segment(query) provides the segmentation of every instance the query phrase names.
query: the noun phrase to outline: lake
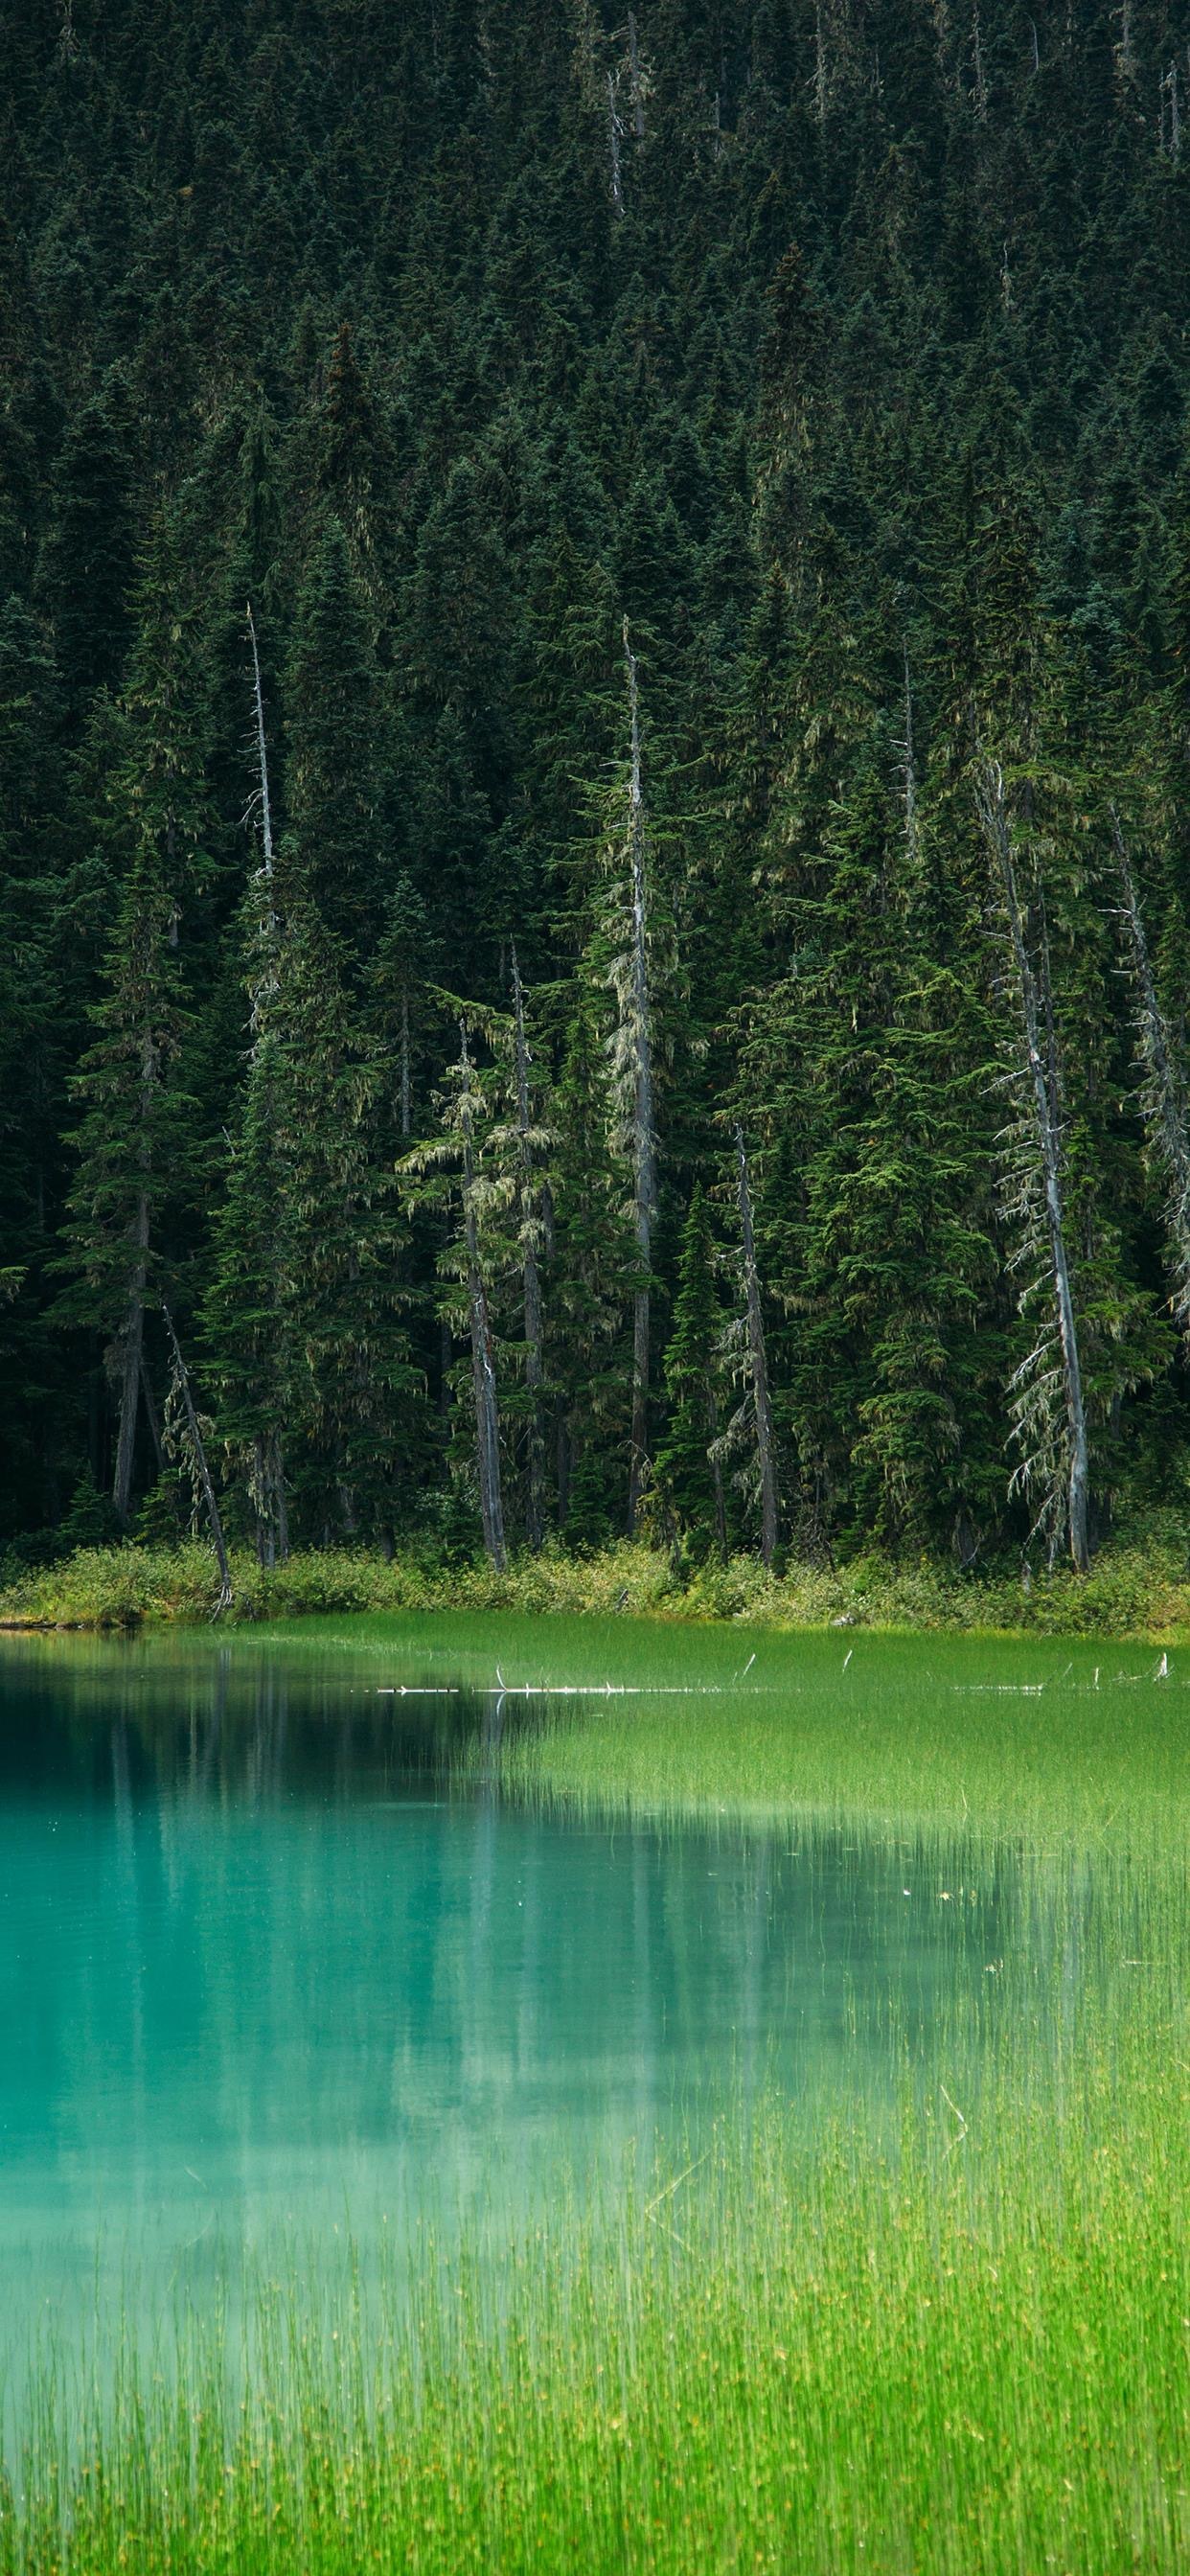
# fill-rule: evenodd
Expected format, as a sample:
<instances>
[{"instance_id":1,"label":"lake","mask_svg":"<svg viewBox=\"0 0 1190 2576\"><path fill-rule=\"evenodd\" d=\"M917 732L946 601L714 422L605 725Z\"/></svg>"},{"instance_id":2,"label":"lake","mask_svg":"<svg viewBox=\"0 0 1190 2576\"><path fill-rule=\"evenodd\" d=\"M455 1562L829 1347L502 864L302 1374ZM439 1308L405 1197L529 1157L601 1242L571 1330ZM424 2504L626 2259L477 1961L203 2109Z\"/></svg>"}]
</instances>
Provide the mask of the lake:
<instances>
[{"instance_id":1,"label":"lake","mask_svg":"<svg viewBox=\"0 0 1190 2576\"><path fill-rule=\"evenodd\" d=\"M970 1808L1013 1728L1042 1726L1038 1673L1063 1693L1058 1717L1093 1760L1119 1739L1090 1650L945 1645L888 1640L847 1643L778 1641L742 1676L748 1648L728 1633L658 1640L655 1630L439 1619L334 1637L4 1640L0 1666L0 2260L10 2358L38 2330L69 2331L80 2304L122 2296L142 2321L215 2280L238 2254L435 2223L522 2218L563 2172L584 2191L698 2153L708 2126L775 2092L800 2120L892 2123L906 2083L965 2135L983 2053L1008 2013L1042 2064L1058 2012L1136 1972L1148 1881L1097 1827L1048 1854L1035 1820L982 1833ZM662 1742L736 1758L743 1805L640 1795L628 1812L548 1781L615 1719L638 1765ZM845 1769L873 1728L872 1787L883 1790L923 1707L964 1777L959 1799L922 1779L921 1811L823 1794L824 1742ZM1183 1699L1149 1691L1143 1707L1159 1786L1184 1759ZM755 1734L807 1792L750 1812L748 1748ZM1134 1722L1154 1659L1135 1649L1118 1691ZM502 1692L496 1671L539 1679L529 1699ZM536 1696L552 1660L572 1696ZM606 1701L582 1695L608 1672Z\"/></svg>"}]
</instances>

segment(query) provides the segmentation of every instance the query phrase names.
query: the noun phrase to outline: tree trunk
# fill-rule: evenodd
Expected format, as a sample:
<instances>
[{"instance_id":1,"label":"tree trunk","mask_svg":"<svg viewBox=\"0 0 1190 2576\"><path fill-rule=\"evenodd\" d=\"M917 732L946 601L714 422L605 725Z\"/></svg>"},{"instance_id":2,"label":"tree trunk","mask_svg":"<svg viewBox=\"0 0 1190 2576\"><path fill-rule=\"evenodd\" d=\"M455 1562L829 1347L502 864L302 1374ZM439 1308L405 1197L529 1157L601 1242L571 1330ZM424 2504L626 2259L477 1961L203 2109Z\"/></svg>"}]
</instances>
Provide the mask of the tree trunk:
<instances>
[{"instance_id":1,"label":"tree trunk","mask_svg":"<svg viewBox=\"0 0 1190 2576\"><path fill-rule=\"evenodd\" d=\"M400 1041L400 1132L403 1139L407 1139L411 1132L411 1094L408 993L403 989L401 1000Z\"/></svg>"},{"instance_id":2,"label":"tree trunk","mask_svg":"<svg viewBox=\"0 0 1190 2576\"><path fill-rule=\"evenodd\" d=\"M920 857L920 836L917 799L917 788L912 696L908 644L906 639L903 644L904 684L903 798L904 806L906 855L912 885L916 886Z\"/></svg>"},{"instance_id":3,"label":"tree trunk","mask_svg":"<svg viewBox=\"0 0 1190 2576\"><path fill-rule=\"evenodd\" d=\"M613 207L618 218L623 215L623 201L620 156L620 130L613 77L610 71L607 76L611 188Z\"/></svg>"},{"instance_id":4,"label":"tree trunk","mask_svg":"<svg viewBox=\"0 0 1190 2576\"><path fill-rule=\"evenodd\" d=\"M140 1391L153 1449L157 1473L160 1478L164 1467L164 1456L160 1420L149 1377L145 1358L142 1334L142 1343L140 1363Z\"/></svg>"},{"instance_id":5,"label":"tree trunk","mask_svg":"<svg viewBox=\"0 0 1190 2576\"><path fill-rule=\"evenodd\" d=\"M822 4L822 0L816 0L815 11L815 68L813 84L816 123L821 127L826 122L829 82Z\"/></svg>"},{"instance_id":6,"label":"tree trunk","mask_svg":"<svg viewBox=\"0 0 1190 2576\"><path fill-rule=\"evenodd\" d=\"M149 1205L147 1188L142 1187L138 1197L134 1240L136 1257L130 1280L127 1312L123 1338L119 1420L113 1488L113 1505L120 1527L126 1527L129 1520L140 1382L149 1233Z\"/></svg>"},{"instance_id":7,"label":"tree trunk","mask_svg":"<svg viewBox=\"0 0 1190 2576\"><path fill-rule=\"evenodd\" d=\"M245 611L252 658L254 715L258 774L257 803L260 811L264 894L262 921L264 953L251 989L251 1021L254 1050L261 1040L262 1024L268 1021L276 1003L278 988L278 925L274 889L274 859L263 689L253 612L250 603ZM257 1543L260 1562L287 1561L289 1554L288 1506L283 1457L283 1429L275 1421L256 1441L258 1529ZM274 1292L280 1305L279 1288L274 1267Z\"/></svg>"},{"instance_id":8,"label":"tree trunk","mask_svg":"<svg viewBox=\"0 0 1190 2576\"><path fill-rule=\"evenodd\" d=\"M230 1570L216 1496L186 1369L168 1304L163 1299L162 1310L172 1354L175 1383L182 1400L192 1452L195 1476L203 1496L220 1578L220 1588L212 1615L216 1617L231 1606L233 1597Z\"/></svg>"},{"instance_id":9,"label":"tree trunk","mask_svg":"<svg viewBox=\"0 0 1190 2576\"><path fill-rule=\"evenodd\" d=\"M273 865L273 848L262 684L256 636L252 610L249 603L246 612L252 659L254 712L256 725L263 860L267 878L271 881Z\"/></svg>"},{"instance_id":10,"label":"tree trunk","mask_svg":"<svg viewBox=\"0 0 1190 2576\"><path fill-rule=\"evenodd\" d=\"M721 1459L716 1448L719 1432L718 1407L712 1394L708 1412L708 1455L711 1468L716 1541L720 1559L725 1563L728 1555L728 1537L725 1492Z\"/></svg>"},{"instance_id":11,"label":"tree trunk","mask_svg":"<svg viewBox=\"0 0 1190 2576\"><path fill-rule=\"evenodd\" d=\"M535 1242L537 1222L534 1187L528 1078L529 1058L525 1029L522 987L515 944L511 947L515 1022L515 1054L517 1125L520 1155L521 1242L527 1391L530 1399L527 1530L531 1548L540 1548L545 1532L544 1328L541 1289Z\"/></svg>"},{"instance_id":12,"label":"tree trunk","mask_svg":"<svg viewBox=\"0 0 1190 2576\"><path fill-rule=\"evenodd\" d=\"M269 1570L275 1561L276 1549L275 1531L264 1503L266 1488L266 1443L263 1435L257 1434L253 1446L255 1470L251 1488L257 1499L256 1518L256 1550L258 1564L262 1571Z\"/></svg>"},{"instance_id":13,"label":"tree trunk","mask_svg":"<svg viewBox=\"0 0 1190 2576\"><path fill-rule=\"evenodd\" d=\"M630 647L628 620L624 617L623 636L630 718L629 843L632 889L631 1008L632 1013L634 1220L641 1283L634 1297L632 1403L628 1535L634 1534L648 1455L648 1413L650 1366L650 1279L653 1229L657 1200L656 1154L654 1131L648 949L645 810L643 798L637 663Z\"/></svg>"},{"instance_id":14,"label":"tree trunk","mask_svg":"<svg viewBox=\"0 0 1190 2576\"><path fill-rule=\"evenodd\" d=\"M472 1352L478 1481L485 1548L497 1572L504 1572L507 1562L502 1509L497 1391L494 1358L486 1292L481 1270L474 1198L474 1142L468 1089L463 1092L462 1140L463 1150L463 1196L469 1320ZM470 1069L465 1028L460 1028L465 1087Z\"/></svg>"},{"instance_id":15,"label":"tree trunk","mask_svg":"<svg viewBox=\"0 0 1190 2576\"><path fill-rule=\"evenodd\" d=\"M1056 1045L1048 964L1043 964L1044 989L1040 997L1028 947L1017 886L1000 768L991 764L979 796L981 819L998 862L1018 987L1044 1203L1061 1362L1067 1438L1066 1498L1070 1553L1079 1572L1088 1571L1089 1448L1076 1325L1065 1240L1061 1169L1061 1135L1058 1121Z\"/></svg>"},{"instance_id":16,"label":"tree trunk","mask_svg":"<svg viewBox=\"0 0 1190 2576\"><path fill-rule=\"evenodd\" d=\"M1190 1328L1190 1151L1184 1090L1175 1066L1166 1018L1157 995L1139 901L1115 808L1111 812L1113 844L1122 887L1122 914L1128 932L1137 995L1140 1050L1147 1077L1143 1107L1151 1142L1167 1173L1168 1191L1166 1214L1174 1276L1171 1309L1181 1330Z\"/></svg>"},{"instance_id":17,"label":"tree trunk","mask_svg":"<svg viewBox=\"0 0 1190 2576\"><path fill-rule=\"evenodd\" d=\"M281 1440L275 1429L257 1435L254 1445L255 1469L252 1490L257 1516L256 1555L262 1568L271 1567L278 1561L285 1562L289 1554L288 1508Z\"/></svg>"},{"instance_id":18,"label":"tree trunk","mask_svg":"<svg viewBox=\"0 0 1190 2576\"><path fill-rule=\"evenodd\" d=\"M735 1130L738 1196L743 1250L749 1355L753 1389L761 1495L761 1549L766 1569L772 1565L778 1534L778 1503L773 1425L767 1373L767 1360L756 1256L749 1171L742 1127L737 1123Z\"/></svg>"},{"instance_id":19,"label":"tree trunk","mask_svg":"<svg viewBox=\"0 0 1190 2576\"><path fill-rule=\"evenodd\" d=\"M634 12L629 9L627 21L629 48L629 63L630 93L632 102L634 138L637 150L643 145L645 134L644 108L640 72L636 21Z\"/></svg>"},{"instance_id":20,"label":"tree trunk","mask_svg":"<svg viewBox=\"0 0 1190 2576\"><path fill-rule=\"evenodd\" d=\"M280 1434L275 1431L270 1436L269 1445L279 1559L283 1563L287 1562L290 1552L287 1491Z\"/></svg>"}]
</instances>

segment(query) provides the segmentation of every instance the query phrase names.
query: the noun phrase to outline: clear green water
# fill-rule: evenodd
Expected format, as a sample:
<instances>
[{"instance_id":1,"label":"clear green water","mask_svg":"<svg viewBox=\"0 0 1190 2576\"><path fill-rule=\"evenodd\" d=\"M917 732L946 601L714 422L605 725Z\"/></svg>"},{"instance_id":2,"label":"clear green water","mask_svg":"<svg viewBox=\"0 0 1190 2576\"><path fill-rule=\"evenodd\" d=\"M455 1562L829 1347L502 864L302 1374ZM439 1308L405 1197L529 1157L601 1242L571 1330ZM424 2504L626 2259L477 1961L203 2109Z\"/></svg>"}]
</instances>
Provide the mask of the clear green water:
<instances>
[{"instance_id":1,"label":"clear green water","mask_svg":"<svg viewBox=\"0 0 1190 2576\"><path fill-rule=\"evenodd\" d=\"M562 2167L578 2181L696 2150L709 2121L773 2088L808 2121L856 2104L880 2122L904 2084L969 2101L981 2047L1013 2011L1026 2047L1051 2044L1036 1998L1109 1977L1145 1937L1132 1898L1093 1840L1040 1878L1025 1839L977 1840L963 1811L911 1828L871 1805L835 1820L790 1802L765 1814L600 1813L598 1799L531 1796L508 1786L507 1760L553 1727L570 1743L601 1714L582 1700L504 1704L480 1674L526 1677L525 1639L408 1621L349 1641L7 1642L0 1659L0 2275L10 2353L31 2325L66 2326L97 2287L106 2304L118 2279L141 2318L286 2233L302 2242L458 2215L519 2219ZM828 1715L843 1764L884 1691L934 1699L953 1740L955 1672L987 1675L986 1645L931 1683L918 1656L865 1639L863 1696L843 1705L845 1646L790 1648L776 1681L734 1683L747 1650L721 1634L671 1644L616 1635L617 1679L638 1669L657 1694L610 1704L635 1744L766 1728L796 1769L792 1709ZM600 1640L537 1630L534 1668L601 1675Z\"/></svg>"}]
</instances>

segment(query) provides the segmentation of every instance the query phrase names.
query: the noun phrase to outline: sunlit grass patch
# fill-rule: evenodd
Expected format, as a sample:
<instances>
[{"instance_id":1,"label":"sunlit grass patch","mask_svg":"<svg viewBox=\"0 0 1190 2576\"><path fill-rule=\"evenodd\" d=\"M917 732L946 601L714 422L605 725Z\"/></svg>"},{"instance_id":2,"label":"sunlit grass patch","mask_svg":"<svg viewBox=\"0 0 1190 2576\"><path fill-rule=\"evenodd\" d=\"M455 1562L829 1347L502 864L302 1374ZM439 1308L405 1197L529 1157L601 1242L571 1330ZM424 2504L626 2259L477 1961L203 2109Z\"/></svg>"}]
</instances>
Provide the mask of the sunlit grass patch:
<instances>
[{"instance_id":1,"label":"sunlit grass patch","mask_svg":"<svg viewBox=\"0 0 1190 2576\"><path fill-rule=\"evenodd\" d=\"M1009 2054L977 2105L907 2103L883 2151L845 2127L800 2141L778 2106L718 2130L704 2154L594 2210L575 2203L499 2253L423 2243L397 2286L375 2277L320 2299L298 2275L256 2287L240 2353L221 2352L197 2325L148 2366L127 2350L88 2410L69 2399L64 2376L44 2396L0 2526L0 2564L10 2571L313 2571L657 2570L675 2576L728 2567L998 2576L1007 2568L1178 2570L1186 2563L1190 2283L1183 2201L1188 2135L1185 2077L1142 2014L1124 2034L1082 2027L1059 2053L1040 2092L1022 2093Z\"/></svg>"}]
</instances>

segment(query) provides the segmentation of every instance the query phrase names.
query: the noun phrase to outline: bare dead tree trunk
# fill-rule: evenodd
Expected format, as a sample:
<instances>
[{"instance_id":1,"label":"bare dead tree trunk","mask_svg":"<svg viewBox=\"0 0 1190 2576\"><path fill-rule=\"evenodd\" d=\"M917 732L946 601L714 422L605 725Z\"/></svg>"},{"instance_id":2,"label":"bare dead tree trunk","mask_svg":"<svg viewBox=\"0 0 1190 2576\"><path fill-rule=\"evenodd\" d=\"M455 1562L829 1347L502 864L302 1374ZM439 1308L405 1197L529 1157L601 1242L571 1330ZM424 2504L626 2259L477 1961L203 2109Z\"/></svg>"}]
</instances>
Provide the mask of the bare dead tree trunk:
<instances>
[{"instance_id":1,"label":"bare dead tree trunk","mask_svg":"<svg viewBox=\"0 0 1190 2576\"><path fill-rule=\"evenodd\" d=\"M822 0L816 0L815 11L815 71L814 78L815 118L820 127L825 123L829 82Z\"/></svg>"},{"instance_id":2,"label":"bare dead tree trunk","mask_svg":"<svg viewBox=\"0 0 1190 2576\"><path fill-rule=\"evenodd\" d=\"M411 1131L411 1090L408 993L403 989L401 999L400 1042L400 1131L403 1139L408 1138Z\"/></svg>"},{"instance_id":3,"label":"bare dead tree trunk","mask_svg":"<svg viewBox=\"0 0 1190 2576\"><path fill-rule=\"evenodd\" d=\"M526 1037L522 987L515 943L511 946L515 1026L515 1080L520 1169L520 1239L522 1258L527 1390L530 1398L527 1527L530 1546L540 1548L545 1532L544 1326L537 1243L539 1225L533 1169L529 1093L529 1055Z\"/></svg>"},{"instance_id":4,"label":"bare dead tree trunk","mask_svg":"<svg viewBox=\"0 0 1190 2576\"><path fill-rule=\"evenodd\" d=\"M1048 967L1044 973L1045 992L1039 997L1018 890L1000 765L988 762L976 792L980 818L999 873L1017 986L1050 1261L1053 1299L1061 1361L1066 1434L1066 1513L1071 1557L1080 1573L1088 1569L1089 1450L1076 1323L1065 1240L1061 1134L1058 1114L1056 1048ZM1043 1056L1043 1019L1047 1032Z\"/></svg>"},{"instance_id":5,"label":"bare dead tree trunk","mask_svg":"<svg viewBox=\"0 0 1190 2576\"><path fill-rule=\"evenodd\" d=\"M450 1374L453 1362L454 1352L452 1330L449 1322L444 1316L440 1323L439 1346L439 1375L438 1408L439 1423L444 1434L450 1417L452 1397Z\"/></svg>"},{"instance_id":6,"label":"bare dead tree trunk","mask_svg":"<svg viewBox=\"0 0 1190 2576\"><path fill-rule=\"evenodd\" d=\"M258 1566L266 1571L276 1560L276 1534L271 1518L265 1507L264 1498L267 1488L266 1445L263 1435L258 1434L253 1445L254 1470L250 1483L250 1492L256 1503L256 1521L255 1542Z\"/></svg>"},{"instance_id":7,"label":"bare dead tree trunk","mask_svg":"<svg viewBox=\"0 0 1190 2576\"><path fill-rule=\"evenodd\" d=\"M140 1392L153 1449L158 1476L163 1472L164 1460L161 1426L146 1363L142 1338L142 1346L140 1364Z\"/></svg>"},{"instance_id":8,"label":"bare dead tree trunk","mask_svg":"<svg viewBox=\"0 0 1190 2576\"><path fill-rule=\"evenodd\" d=\"M162 1309L171 1350L174 1385L185 1418L194 1479L203 1497L220 1578L220 1587L212 1615L216 1617L231 1606L233 1596L229 1564L217 1501L188 1376L168 1303L162 1300Z\"/></svg>"},{"instance_id":9,"label":"bare dead tree trunk","mask_svg":"<svg viewBox=\"0 0 1190 2576\"><path fill-rule=\"evenodd\" d=\"M249 603L246 610L247 626L252 656L254 709L256 722L263 860L267 879L271 882L273 870L273 848L262 681L253 612Z\"/></svg>"},{"instance_id":10,"label":"bare dead tree trunk","mask_svg":"<svg viewBox=\"0 0 1190 2576\"><path fill-rule=\"evenodd\" d=\"M245 611L251 651L258 785L253 803L259 808L261 826L263 898L261 923L264 951L251 988L251 1016L254 1050L260 1043L263 1025L278 995L277 941L279 928L274 896L274 856L263 688L253 611L249 602ZM282 1426L275 1422L256 1439L254 1489L257 1514L257 1550L260 1561L272 1563L276 1554L285 1563L289 1554L288 1506L284 1464Z\"/></svg>"},{"instance_id":11,"label":"bare dead tree trunk","mask_svg":"<svg viewBox=\"0 0 1190 2576\"><path fill-rule=\"evenodd\" d=\"M720 1558L725 1562L728 1554L728 1540L725 1493L721 1454L719 1447L719 1408L712 1392L708 1410L708 1427L709 1435L708 1458L711 1465L716 1542Z\"/></svg>"},{"instance_id":12,"label":"bare dead tree trunk","mask_svg":"<svg viewBox=\"0 0 1190 2576\"><path fill-rule=\"evenodd\" d=\"M972 15L972 48L975 112L979 121L986 121L988 100L984 70L978 0L974 0Z\"/></svg>"},{"instance_id":13,"label":"bare dead tree trunk","mask_svg":"<svg viewBox=\"0 0 1190 2576\"><path fill-rule=\"evenodd\" d=\"M904 804L906 853L912 878L916 877L920 853L920 839L917 804L917 789L912 696L908 645L907 638L903 644L904 680L903 798Z\"/></svg>"},{"instance_id":14,"label":"bare dead tree trunk","mask_svg":"<svg viewBox=\"0 0 1190 2576\"><path fill-rule=\"evenodd\" d=\"M1122 915L1128 935L1137 1000L1137 1034L1145 1078L1141 1105L1151 1148L1166 1172L1167 1190L1166 1216L1174 1283L1170 1309L1183 1333L1190 1329L1190 1144L1184 1087L1177 1072L1166 1019L1157 994L1139 900L1115 807L1110 810L1113 846L1122 888Z\"/></svg>"},{"instance_id":15,"label":"bare dead tree trunk","mask_svg":"<svg viewBox=\"0 0 1190 2576\"><path fill-rule=\"evenodd\" d=\"M624 212L620 154L620 126L616 102L614 78L609 70L607 81L611 191L613 205L616 216L621 218Z\"/></svg>"},{"instance_id":16,"label":"bare dead tree trunk","mask_svg":"<svg viewBox=\"0 0 1190 2576\"><path fill-rule=\"evenodd\" d=\"M634 1534L648 1455L648 1411L650 1368L650 1283L653 1227L657 1202L649 980L645 810L643 794L637 663L630 644L627 616L622 623L630 718L629 850L631 873L632 933L630 996L632 1019L634 1222L641 1281L634 1299L632 1408L628 1533Z\"/></svg>"},{"instance_id":17,"label":"bare dead tree trunk","mask_svg":"<svg viewBox=\"0 0 1190 2576\"><path fill-rule=\"evenodd\" d=\"M638 149L643 145L645 134L645 122L635 14L629 9L627 22L629 49L630 93L632 102L634 139Z\"/></svg>"},{"instance_id":18,"label":"bare dead tree trunk","mask_svg":"<svg viewBox=\"0 0 1190 2576\"><path fill-rule=\"evenodd\" d=\"M463 1082L461 1105L462 1177L469 1320L472 1351L478 1481L485 1548L497 1572L504 1572L507 1562L502 1513L497 1389L487 1296L481 1270L475 1202L474 1136L469 1087L470 1064L465 1024L460 1024Z\"/></svg>"},{"instance_id":19,"label":"bare dead tree trunk","mask_svg":"<svg viewBox=\"0 0 1190 2576\"><path fill-rule=\"evenodd\" d=\"M749 1356L753 1392L761 1497L761 1554L766 1567L771 1567L778 1536L778 1504L773 1423L767 1373L767 1359L755 1245L749 1168L742 1128L737 1122L735 1129L738 1198L743 1252Z\"/></svg>"},{"instance_id":20,"label":"bare dead tree trunk","mask_svg":"<svg viewBox=\"0 0 1190 2576\"><path fill-rule=\"evenodd\" d=\"M270 1438L271 1477L276 1519L278 1553L282 1564L288 1560L290 1549L287 1491L281 1444L279 1435L275 1430Z\"/></svg>"},{"instance_id":21,"label":"bare dead tree trunk","mask_svg":"<svg viewBox=\"0 0 1190 2576\"><path fill-rule=\"evenodd\" d=\"M147 1186L142 1186L138 1195L133 1237L135 1257L131 1274L121 1354L120 1401L112 1502L120 1527L127 1527L130 1510L143 1344L144 1305L147 1281L149 1234L149 1202ZM147 1117L148 1102L142 1099L142 1118Z\"/></svg>"}]
</instances>

